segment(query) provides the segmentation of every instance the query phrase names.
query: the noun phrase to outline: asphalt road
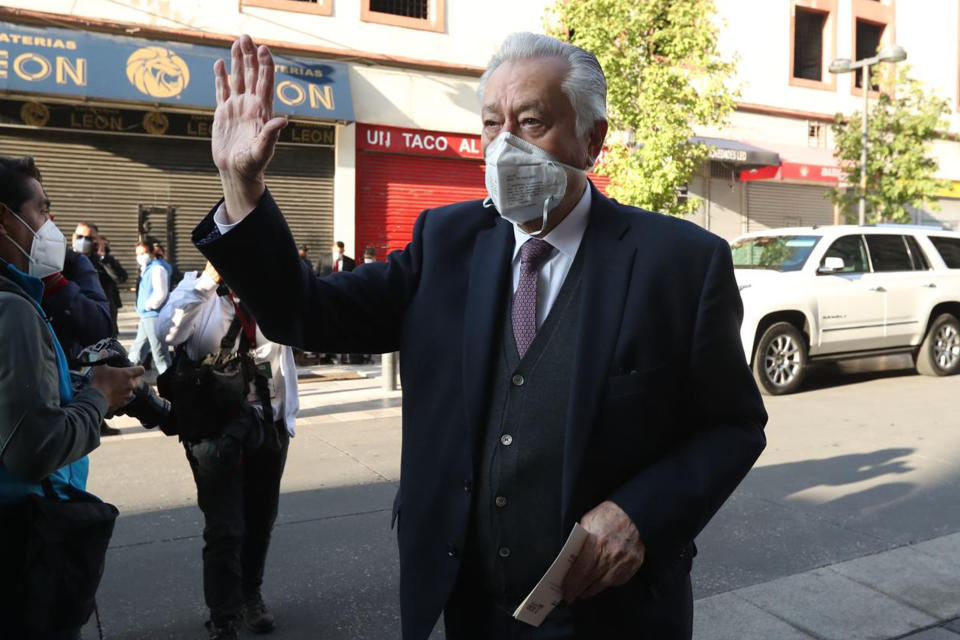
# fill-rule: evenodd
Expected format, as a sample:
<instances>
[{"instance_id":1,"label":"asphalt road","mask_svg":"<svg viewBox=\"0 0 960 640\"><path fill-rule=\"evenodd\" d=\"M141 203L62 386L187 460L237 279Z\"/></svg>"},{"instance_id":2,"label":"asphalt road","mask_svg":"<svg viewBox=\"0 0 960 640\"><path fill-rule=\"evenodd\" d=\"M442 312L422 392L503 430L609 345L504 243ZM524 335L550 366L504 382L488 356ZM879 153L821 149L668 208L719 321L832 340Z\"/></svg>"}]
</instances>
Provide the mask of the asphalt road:
<instances>
[{"instance_id":1,"label":"asphalt road","mask_svg":"<svg viewBox=\"0 0 960 640\"><path fill-rule=\"evenodd\" d=\"M960 442L955 407L960 378L931 380L897 368L903 361L846 366L844 373L825 368L811 376L800 394L769 400L768 447L754 470L699 538L700 553L694 568L695 596L702 598L960 530L960 502L956 501ZM376 380L309 383L301 387L304 409L297 437L292 442L264 593L278 615L277 639L399 639L398 578L395 541L389 526L390 508L398 480L400 441L399 396L379 392ZM200 559L202 521L187 465L177 441L147 434L109 439L92 455L91 489L122 509L99 597L103 636L112 639L204 638ZM84 629L87 640L98 637L95 620ZM876 371L878 364L895 369Z\"/></svg>"}]
</instances>

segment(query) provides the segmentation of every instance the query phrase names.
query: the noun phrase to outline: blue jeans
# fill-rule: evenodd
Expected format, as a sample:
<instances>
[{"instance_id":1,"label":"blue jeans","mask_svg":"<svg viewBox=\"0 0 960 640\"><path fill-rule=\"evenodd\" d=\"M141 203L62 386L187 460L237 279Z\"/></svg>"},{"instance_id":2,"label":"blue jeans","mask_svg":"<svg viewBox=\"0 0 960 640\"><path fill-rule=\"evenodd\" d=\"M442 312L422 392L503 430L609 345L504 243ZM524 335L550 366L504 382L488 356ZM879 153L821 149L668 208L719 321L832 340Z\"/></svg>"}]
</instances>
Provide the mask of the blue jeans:
<instances>
[{"instance_id":1,"label":"blue jeans","mask_svg":"<svg viewBox=\"0 0 960 640\"><path fill-rule=\"evenodd\" d=\"M141 364L145 358L144 350L148 342L150 347L154 364L158 372L162 374L171 363L170 357L167 346L162 337L156 333L157 317L141 317L139 323L136 337L129 354L130 360L135 364Z\"/></svg>"}]
</instances>

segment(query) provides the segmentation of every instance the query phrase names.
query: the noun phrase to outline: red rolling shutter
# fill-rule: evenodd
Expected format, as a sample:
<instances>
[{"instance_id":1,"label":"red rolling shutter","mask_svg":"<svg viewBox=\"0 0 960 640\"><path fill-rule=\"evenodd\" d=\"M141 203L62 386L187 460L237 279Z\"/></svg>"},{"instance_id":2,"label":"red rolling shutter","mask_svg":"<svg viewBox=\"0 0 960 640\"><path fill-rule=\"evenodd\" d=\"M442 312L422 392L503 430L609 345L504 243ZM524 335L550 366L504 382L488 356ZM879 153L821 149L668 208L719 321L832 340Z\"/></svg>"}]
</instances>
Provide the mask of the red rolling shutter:
<instances>
[{"instance_id":1,"label":"red rolling shutter","mask_svg":"<svg viewBox=\"0 0 960 640\"><path fill-rule=\"evenodd\" d=\"M357 254L361 256L367 246L376 247L378 260L383 260L390 251L403 248L411 239L413 226L418 215L425 209L470 200L486 198L483 161L448 158L357 151L357 196L356 200Z\"/></svg>"},{"instance_id":2,"label":"red rolling shutter","mask_svg":"<svg viewBox=\"0 0 960 640\"><path fill-rule=\"evenodd\" d=\"M366 246L376 247L378 260L383 260L390 251L401 249L411 240L413 226L419 214L426 209L469 200L481 199L487 196L484 181L484 165L482 160L410 155L357 150L356 205L356 254L361 257ZM604 193L609 182L607 177L590 174L591 181Z\"/></svg>"}]
</instances>

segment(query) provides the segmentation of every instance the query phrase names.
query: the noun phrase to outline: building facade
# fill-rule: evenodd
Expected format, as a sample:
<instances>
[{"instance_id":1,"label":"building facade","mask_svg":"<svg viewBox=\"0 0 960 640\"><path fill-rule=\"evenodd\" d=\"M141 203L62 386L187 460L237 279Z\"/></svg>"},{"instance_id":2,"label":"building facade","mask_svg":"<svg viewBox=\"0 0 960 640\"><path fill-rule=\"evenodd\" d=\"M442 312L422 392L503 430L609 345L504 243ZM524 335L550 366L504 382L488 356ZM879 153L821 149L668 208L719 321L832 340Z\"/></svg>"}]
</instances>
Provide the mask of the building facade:
<instances>
[{"instance_id":1,"label":"building facade","mask_svg":"<svg viewBox=\"0 0 960 640\"><path fill-rule=\"evenodd\" d=\"M726 238L767 227L831 224L839 220L829 199L825 197L829 189L843 183L844 176L833 155L833 139L830 126L836 113L850 114L863 109L862 78L854 73L834 75L827 71L831 61L837 58L860 59L874 55L879 46L898 44L907 51L911 74L924 83L926 89L950 100L947 135L931 148L939 164L938 176L953 186L939 194L940 211L916 211L915 221L960 228L960 144L955 139L960 130L960 85L957 78L960 67L960 3L956 0L927 0L921 3L899 0L780 0L759 3L736 0L717 0L723 55L737 59L736 85L740 90L738 108L724 127L700 131L701 136L715 141L710 160L691 182L690 192L702 197L705 203L693 220ZM761 157L760 152L773 152L777 158Z\"/></svg>"},{"instance_id":2,"label":"building facade","mask_svg":"<svg viewBox=\"0 0 960 640\"><path fill-rule=\"evenodd\" d=\"M277 58L275 110L290 117L270 171L268 185L284 210L298 243L309 245L315 255L341 239L352 256L372 245L381 257L406 243L415 213L427 207L485 195L480 157L477 82L487 61L505 35L517 29L540 30L543 4L496 1L481 4L447 0L223 0L205 3L152 0L13 0L0 7L0 154L37 156L60 224L68 230L80 219L97 223L119 255L131 254L137 237L148 233L164 242L181 269L199 267L202 259L190 244L189 232L219 196L218 179L208 146L214 105L212 64L218 57L229 58L228 44L241 32L271 46ZM496 17L510 13L509 25Z\"/></svg>"},{"instance_id":3,"label":"building facade","mask_svg":"<svg viewBox=\"0 0 960 640\"><path fill-rule=\"evenodd\" d=\"M172 0L7 0L0 9L0 154L37 156L60 222L68 231L77 220L95 221L122 257L144 233L161 238L181 269L198 267L202 260L189 241L189 232L219 195L219 181L208 150L214 93L211 66L239 33L248 33L278 54L275 109L290 118L267 182L288 218L297 240L317 254L339 239L353 256L372 246L380 257L408 242L414 218L424 208L484 195L476 88L482 69L508 32L541 30L549 0L468 2L464 0L216 0L200 3ZM826 71L833 57L861 58L880 44L901 44L908 52L913 74L951 101L950 134L960 133L958 83L960 0L776 0L763 3L717 0L721 51L737 60L738 107L725 126L697 132L712 156L687 186L704 204L691 219L726 238L765 227L833 223L837 216L825 193L844 179L833 157L830 126L835 114L861 109L862 91L854 74L835 76ZM950 138L934 144L941 178L960 182L960 143ZM918 219L960 227L960 187L942 193L940 212L918 212Z\"/></svg>"}]
</instances>

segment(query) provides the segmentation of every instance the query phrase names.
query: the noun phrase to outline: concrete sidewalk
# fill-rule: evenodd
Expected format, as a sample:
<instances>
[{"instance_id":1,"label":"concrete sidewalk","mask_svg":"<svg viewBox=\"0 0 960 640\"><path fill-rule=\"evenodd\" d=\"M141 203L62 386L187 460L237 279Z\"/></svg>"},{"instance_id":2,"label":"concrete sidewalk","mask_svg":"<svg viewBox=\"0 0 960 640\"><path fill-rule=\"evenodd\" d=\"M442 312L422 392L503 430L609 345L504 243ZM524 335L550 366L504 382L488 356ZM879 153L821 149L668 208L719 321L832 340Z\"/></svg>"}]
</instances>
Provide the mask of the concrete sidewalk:
<instances>
[{"instance_id":1,"label":"concrete sidewalk","mask_svg":"<svg viewBox=\"0 0 960 640\"><path fill-rule=\"evenodd\" d=\"M953 534L727 592L698 600L695 607L694 639L699 640L886 640L904 638L915 640L960 640L960 534Z\"/></svg>"}]
</instances>

